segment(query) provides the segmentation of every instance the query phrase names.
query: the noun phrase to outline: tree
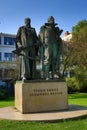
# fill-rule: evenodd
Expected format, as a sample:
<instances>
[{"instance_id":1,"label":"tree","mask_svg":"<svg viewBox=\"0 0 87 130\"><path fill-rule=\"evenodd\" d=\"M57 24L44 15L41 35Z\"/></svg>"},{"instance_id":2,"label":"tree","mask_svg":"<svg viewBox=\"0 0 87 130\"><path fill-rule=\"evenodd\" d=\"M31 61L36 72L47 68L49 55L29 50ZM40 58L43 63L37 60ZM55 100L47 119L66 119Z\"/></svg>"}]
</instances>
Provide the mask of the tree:
<instances>
[{"instance_id":1,"label":"tree","mask_svg":"<svg viewBox=\"0 0 87 130\"><path fill-rule=\"evenodd\" d=\"M71 42L73 47L72 51L73 49L73 56L75 63L76 64L80 67L83 67L87 69L87 20L83 20L79 22L78 23L78 24L72 28L72 37Z\"/></svg>"},{"instance_id":2,"label":"tree","mask_svg":"<svg viewBox=\"0 0 87 130\"><path fill-rule=\"evenodd\" d=\"M69 63L66 64L70 66L70 67L74 65L75 66L74 71L74 77L73 77L69 79L67 79L67 83L70 89L70 91L73 90L71 91L76 91L87 92L87 20L81 20L83 21L79 21L76 26L75 25L72 29L72 35L71 44L70 48L68 52L68 58L66 54L66 59L68 59Z\"/></svg>"},{"instance_id":3,"label":"tree","mask_svg":"<svg viewBox=\"0 0 87 130\"><path fill-rule=\"evenodd\" d=\"M1 66L0 71L1 72L0 77L1 79L9 81L13 83L17 80L18 76L19 67L18 69L18 67L19 63L17 59L16 61L10 62L11 61L6 61L2 62L0 68Z\"/></svg>"},{"instance_id":4,"label":"tree","mask_svg":"<svg viewBox=\"0 0 87 130\"><path fill-rule=\"evenodd\" d=\"M78 22L77 25L73 26L72 29L72 34L74 35L78 34L79 31L83 28L87 27L87 20L82 20Z\"/></svg>"},{"instance_id":5,"label":"tree","mask_svg":"<svg viewBox=\"0 0 87 130\"><path fill-rule=\"evenodd\" d=\"M63 41L63 54L62 52L63 58L63 75L64 77L64 73L68 71L70 71L71 68L73 64L72 62L74 61L73 58L73 50L72 46L70 42Z\"/></svg>"}]
</instances>

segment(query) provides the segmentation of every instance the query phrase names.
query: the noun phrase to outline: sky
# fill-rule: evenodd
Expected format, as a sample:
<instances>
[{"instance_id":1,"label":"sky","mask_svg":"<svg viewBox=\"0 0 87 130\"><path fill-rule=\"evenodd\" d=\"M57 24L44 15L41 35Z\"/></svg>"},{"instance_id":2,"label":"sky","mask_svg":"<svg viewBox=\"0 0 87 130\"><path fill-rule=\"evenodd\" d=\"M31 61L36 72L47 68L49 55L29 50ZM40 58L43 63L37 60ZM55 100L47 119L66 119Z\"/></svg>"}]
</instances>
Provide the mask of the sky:
<instances>
[{"instance_id":1,"label":"sky","mask_svg":"<svg viewBox=\"0 0 87 130\"><path fill-rule=\"evenodd\" d=\"M31 18L31 26L35 28L38 36L39 30L40 32L40 27L46 23L49 16L53 16L55 19L55 23L59 24L57 26L61 29L63 29L62 37L66 31L72 32L72 27L76 25L79 21L83 20L87 20L87 0L0 0L0 32L5 33L11 34L15 34L16 36L19 27L24 25L24 19L27 17Z\"/></svg>"}]
</instances>

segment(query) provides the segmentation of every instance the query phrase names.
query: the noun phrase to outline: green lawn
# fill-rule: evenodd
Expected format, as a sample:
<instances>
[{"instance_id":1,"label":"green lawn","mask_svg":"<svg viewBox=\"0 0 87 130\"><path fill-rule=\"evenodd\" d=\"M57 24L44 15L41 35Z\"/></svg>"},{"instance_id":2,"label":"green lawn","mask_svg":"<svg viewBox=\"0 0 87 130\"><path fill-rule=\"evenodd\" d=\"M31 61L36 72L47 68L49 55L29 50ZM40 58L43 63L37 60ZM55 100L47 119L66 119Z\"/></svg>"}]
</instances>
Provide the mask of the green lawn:
<instances>
[{"instance_id":1,"label":"green lawn","mask_svg":"<svg viewBox=\"0 0 87 130\"><path fill-rule=\"evenodd\" d=\"M11 98L7 100L4 100L0 101L0 108L10 106L14 106L14 100L15 99Z\"/></svg>"},{"instance_id":2,"label":"green lawn","mask_svg":"<svg viewBox=\"0 0 87 130\"><path fill-rule=\"evenodd\" d=\"M69 104L75 104L83 106L87 106L87 93L77 93L75 94L69 94L68 96L68 100Z\"/></svg>"},{"instance_id":3,"label":"green lawn","mask_svg":"<svg viewBox=\"0 0 87 130\"><path fill-rule=\"evenodd\" d=\"M0 122L0 130L87 130L87 117L86 119L82 119L75 121L66 121L54 123L48 123L34 122L19 121L16 121L2 120Z\"/></svg>"},{"instance_id":4,"label":"green lawn","mask_svg":"<svg viewBox=\"0 0 87 130\"><path fill-rule=\"evenodd\" d=\"M61 122L52 123L36 122L22 121L18 121L2 120L1 118L0 123L0 130L87 130L87 118L83 118L85 119L73 120L65 121L67 120L65 120ZM82 93L79 93L75 94L71 94L68 96L69 102L69 104L76 104L80 105L87 106L87 94ZM10 101L0 101L0 107L10 106L11 104L11 106L14 105L14 101L12 100L8 100Z\"/></svg>"}]
</instances>

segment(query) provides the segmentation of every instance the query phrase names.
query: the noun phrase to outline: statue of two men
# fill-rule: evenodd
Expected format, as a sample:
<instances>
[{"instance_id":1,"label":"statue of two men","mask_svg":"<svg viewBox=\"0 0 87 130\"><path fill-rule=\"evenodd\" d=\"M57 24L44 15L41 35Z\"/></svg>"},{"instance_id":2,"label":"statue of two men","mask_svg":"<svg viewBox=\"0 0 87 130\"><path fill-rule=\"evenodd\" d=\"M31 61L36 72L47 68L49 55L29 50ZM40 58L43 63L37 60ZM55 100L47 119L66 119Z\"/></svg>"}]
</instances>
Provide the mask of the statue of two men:
<instances>
[{"instance_id":1,"label":"statue of two men","mask_svg":"<svg viewBox=\"0 0 87 130\"><path fill-rule=\"evenodd\" d=\"M25 26L19 27L16 38L16 49L21 49L19 56L20 62L20 66L19 79L36 79L36 55L39 54L39 56L42 62L42 70L44 73L44 78L49 79L49 72L51 72L52 78L53 79L55 78L55 74L58 70L59 72L60 60L60 56L62 52L62 41L60 37L61 34L63 30L60 30L59 27L57 27L53 16L50 16L48 19L48 23L45 23L40 29L39 35L38 38L35 30L36 29L31 27L31 20L30 18L26 18L25 21Z\"/></svg>"}]
</instances>

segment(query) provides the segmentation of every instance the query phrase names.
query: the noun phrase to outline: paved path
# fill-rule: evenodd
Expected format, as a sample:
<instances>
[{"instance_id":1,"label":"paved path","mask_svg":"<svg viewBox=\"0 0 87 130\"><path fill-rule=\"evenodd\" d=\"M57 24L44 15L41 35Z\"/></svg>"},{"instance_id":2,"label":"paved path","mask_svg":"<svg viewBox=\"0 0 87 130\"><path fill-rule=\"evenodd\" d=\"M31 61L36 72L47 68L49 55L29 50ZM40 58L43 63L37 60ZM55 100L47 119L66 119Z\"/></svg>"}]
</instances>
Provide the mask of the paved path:
<instances>
[{"instance_id":1,"label":"paved path","mask_svg":"<svg viewBox=\"0 0 87 130\"><path fill-rule=\"evenodd\" d=\"M75 119L81 117L87 116L87 107L85 107L77 105L69 105L69 110L59 111L52 112L36 113L23 114L16 109L12 106L13 107L8 107L0 108L0 119L4 119L15 120L35 121L50 121L48 122L52 121L50 122L59 121L65 119Z\"/></svg>"}]
</instances>

